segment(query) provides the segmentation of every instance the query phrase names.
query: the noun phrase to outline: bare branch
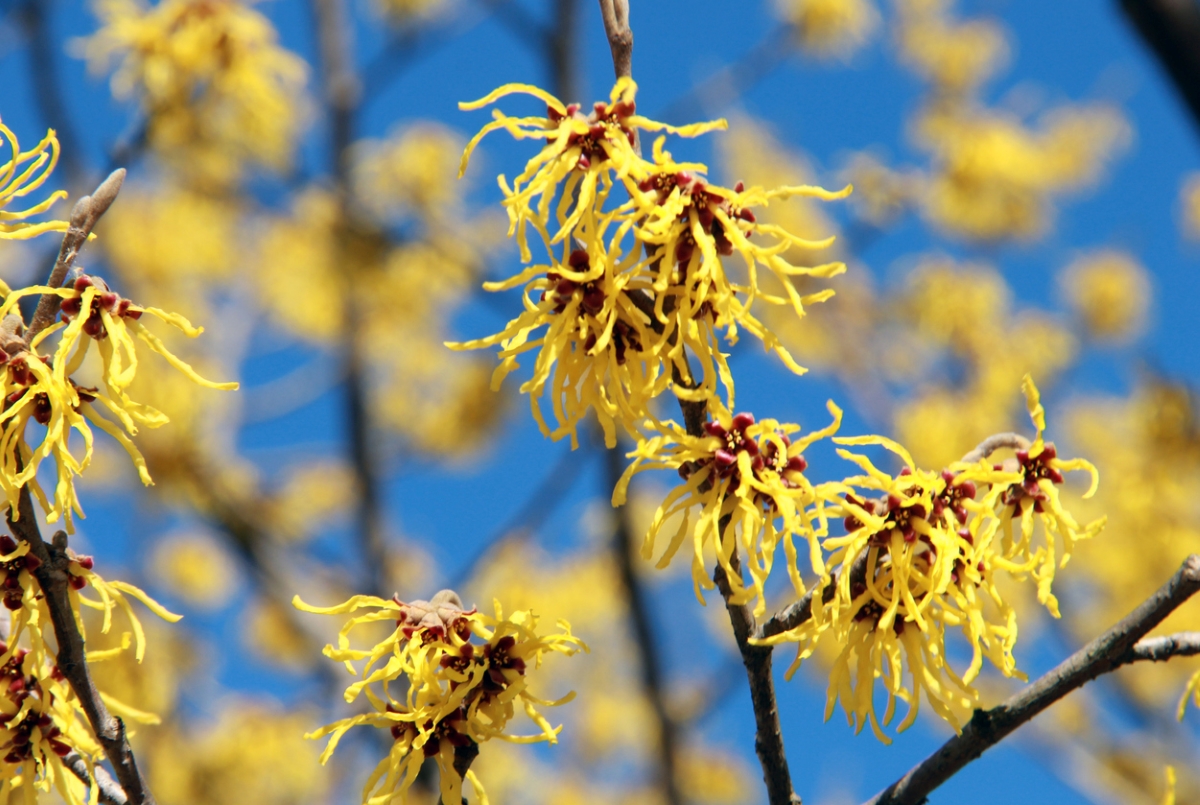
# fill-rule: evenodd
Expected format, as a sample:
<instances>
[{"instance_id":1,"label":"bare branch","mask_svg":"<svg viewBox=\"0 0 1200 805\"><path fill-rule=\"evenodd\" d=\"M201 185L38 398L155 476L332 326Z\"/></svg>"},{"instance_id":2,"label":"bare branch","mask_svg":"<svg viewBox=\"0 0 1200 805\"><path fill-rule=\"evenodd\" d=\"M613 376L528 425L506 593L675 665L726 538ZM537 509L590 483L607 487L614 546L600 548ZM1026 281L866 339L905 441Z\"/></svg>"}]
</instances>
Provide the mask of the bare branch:
<instances>
[{"instance_id":1,"label":"bare branch","mask_svg":"<svg viewBox=\"0 0 1200 805\"><path fill-rule=\"evenodd\" d=\"M754 636L757 639L764 639L778 635L796 628L811 618L813 598L817 588L815 586L810 589L796 602L770 618L759 627ZM866 575L868 551L864 550L856 559L851 568L851 582L864 579ZM836 591L836 582L837 576L835 572L823 589L822 597L824 602L831 601Z\"/></svg>"},{"instance_id":2,"label":"bare branch","mask_svg":"<svg viewBox=\"0 0 1200 805\"><path fill-rule=\"evenodd\" d=\"M994 452L1001 449L1023 450L1029 448L1031 444L1029 440L1021 434L1010 432L995 434L986 438L972 450L963 456L962 463L975 463L990 456Z\"/></svg>"},{"instance_id":3,"label":"bare branch","mask_svg":"<svg viewBox=\"0 0 1200 805\"><path fill-rule=\"evenodd\" d=\"M724 568L718 563L712 575L724 599L748 679L756 724L755 749L762 768L770 805L800 805L802 799L794 793L784 747L772 675L772 648L752 645L749 641L756 633L755 619L748 605L731 603L732 590ZM741 573L738 555L735 549L730 559L735 572Z\"/></svg>"},{"instance_id":4,"label":"bare branch","mask_svg":"<svg viewBox=\"0 0 1200 805\"><path fill-rule=\"evenodd\" d=\"M388 562L377 456L371 434L372 428L365 349L358 296L358 265L346 262L341 267L345 275L343 314L342 362L345 369L345 385L349 450L356 481L356 519L368 594L390 598ZM361 98L361 85L353 66L353 32L347 4L341 0L312 0L330 131L330 160L339 207L339 221L335 234L339 259L345 262L350 256L350 172L354 125Z\"/></svg>"},{"instance_id":5,"label":"bare branch","mask_svg":"<svg viewBox=\"0 0 1200 805\"><path fill-rule=\"evenodd\" d=\"M62 286L78 255L80 249L87 240L96 223L114 201L122 185L126 172L122 167L111 173L90 196L83 196L75 205L71 214L69 229L64 236L57 259L46 284L55 288ZM30 326L26 333L26 344L30 343L37 334L52 324L59 310L60 298L52 294L44 294L39 301Z\"/></svg>"},{"instance_id":6,"label":"bare branch","mask_svg":"<svg viewBox=\"0 0 1200 805\"><path fill-rule=\"evenodd\" d=\"M629 617L638 651L642 686L659 726L658 758L659 762L659 784L664 801L669 805L682 805L683 799L677 783L677 727L667 709L657 642L654 638L648 605L642 585L633 564L633 538L628 507L621 507L614 512L616 520L612 545L613 556L629 607ZM621 476L624 465L622 451L618 448L606 450L608 487L615 487Z\"/></svg>"},{"instance_id":7,"label":"bare branch","mask_svg":"<svg viewBox=\"0 0 1200 805\"><path fill-rule=\"evenodd\" d=\"M1149 661L1156 662L1165 661L1175 657L1193 656L1200 655L1200 632L1184 632L1165 636L1141 639L1132 649L1132 661Z\"/></svg>"},{"instance_id":8,"label":"bare branch","mask_svg":"<svg viewBox=\"0 0 1200 805\"><path fill-rule=\"evenodd\" d=\"M599 0L600 9L612 56L615 75L618 79L632 76L632 63L633 35L629 21L629 0Z\"/></svg>"},{"instance_id":9,"label":"bare branch","mask_svg":"<svg viewBox=\"0 0 1200 805\"><path fill-rule=\"evenodd\" d=\"M21 488L18 508L19 519L14 520L10 508L6 514L10 529L15 536L29 544L31 551L41 562L34 575L44 595L51 617L58 646L56 664L73 690L128 799L129 805L155 805L155 800L137 766L122 720L109 712L93 682L86 660L84 644L69 597L67 537L63 530L56 533L51 544L44 543L38 528L28 486Z\"/></svg>"},{"instance_id":10,"label":"bare branch","mask_svg":"<svg viewBox=\"0 0 1200 805\"><path fill-rule=\"evenodd\" d=\"M1138 642L1150 631L1200 589L1200 555L1193 554L1187 558L1175 576L1119 623L1004 703L990 710L978 710L960 733L870 801L866 805L919 805L935 789L992 746L1057 701L1087 682L1124 665L1141 660L1159 660L1192 654L1200 642L1200 634L1188 633Z\"/></svg>"},{"instance_id":11,"label":"bare branch","mask_svg":"<svg viewBox=\"0 0 1200 805\"><path fill-rule=\"evenodd\" d=\"M94 767L94 781L89 775L86 762L78 753L73 752L62 759L64 764L81 782L90 787L94 783L98 788L98 801L104 805L127 805L128 801L124 791L103 767L98 766Z\"/></svg>"},{"instance_id":12,"label":"bare branch","mask_svg":"<svg viewBox=\"0 0 1200 805\"><path fill-rule=\"evenodd\" d=\"M1200 124L1200 45L1200 4L1193 0L1119 0L1122 10L1146 43L1154 52L1190 110L1194 123Z\"/></svg>"},{"instance_id":13,"label":"bare branch","mask_svg":"<svg viewBox=\"0 0 1200 805\"><path fill-rule=\"evenodd\" d=\"M455 747L454 751L455 759L453 765L454 770L458 773L461 779L465 781L467 772L479 753L478 743L474 741L469 741L466 745ZM462 805L468 805L468 799L464 795L462 798ZM438 805L445 805L444 801L440 796L438 799Z\"/></svg>"}]
</instances>

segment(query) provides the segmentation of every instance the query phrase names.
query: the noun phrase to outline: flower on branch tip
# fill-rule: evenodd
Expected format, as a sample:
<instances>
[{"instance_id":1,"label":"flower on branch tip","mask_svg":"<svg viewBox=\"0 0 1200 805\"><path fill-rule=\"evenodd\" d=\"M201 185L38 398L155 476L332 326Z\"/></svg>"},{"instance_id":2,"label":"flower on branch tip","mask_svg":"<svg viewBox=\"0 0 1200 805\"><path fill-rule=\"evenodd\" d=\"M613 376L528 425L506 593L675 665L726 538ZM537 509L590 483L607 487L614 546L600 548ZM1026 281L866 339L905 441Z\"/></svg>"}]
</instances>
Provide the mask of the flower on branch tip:
<instances>
[{"instance_id":1,"label":"flower on branch tip","mask_svg":"<svg viewBox=\"0 0 1200 805\"><path fill-rule=\"evenodd\" d=\"M571 633L568 623L559 620L559 634L538 634L536 617L531 611L517 611L506 617L497 600L494 618L465 608L455 592L445 589L426 601L403 602L359 595L335 607L311 607L296 597L292 602L298 609L319 614L339 615L370 610L349 619L339 632L338 647L326 646L325 655L342 663L359 679L345 690L345 700L353 702L363 693L371 706L369 712L343 719L307 735L311 738L331 736L320 761L325 764L348 729L365 724L390 731L393 739L392 749L369 777L364 790L364 803L409 802L409 791L425 759L434 758L441 772L441 794L443 802L459 802L464 778L456 762L459 751L493 738L519 743L544 741L555 744L560 727L552 727L537 706L557 706L573 699L573 693L553 702L537 698L528 690L528 676L550 652L571 655L588 647ZM360 626L381 621L395 621L395 629L371 649L351 648L350 633ZM541 732L526 736L513 736L506 731L518 705ZM465 775L482 803L487 801L479 780L468 770ZM353 664L365 660L360 671Z\"/></svg>"},{"instance_id":2,"label":"flower on branch tip","mask_svg":"<svg viewBox=\"0 0 1200 805\"><path fill-rule=\"evenodd\" d=\"M134 304L111 291L101 278L81 274L68 288L37 286L8 292L0 306L0 386L6 406L0 418L0 485L16 518L20 490L27 484L51 523L63 518L68 531L73 530L72 513L82 515L74 490L74 477L81 474L90 463L93 445L92 424L115 438L131 457L144 484L152 483L142 455L129 437L138 433L138 426L159 427L169 420L159 410L131 399L126 391L140 368L135 338L193 381L205 387L226 390L238 388L238 383L214 383L203 378L188 364L177 357L140 320L147 313L196 338L201 332L180 315ZM59 296L62 320L44 329L28 342L18 306L21 298L34 295ZM92 342L100 356L103 389L78 385L72 377L81 370ZM52 497L43 492L36 475L41 462L52 455L56 465L56 484ZM26 442L30 421L45 428L36 447ZM70 450L70 431L78 432L84 444L81 458ZM42 354L41 348L53 334L59 338L51 354ZM94 409L97 402L116 418L115 422Z\"/></svg>"},{"instance_id":3,"label":"flower on branch tip","mask_svg":"<svg viewBox=\"0 0 1200 805\"><path fill-rule=\"evenodd\" d=\"M1044 413L1032 382L1027 376L1023 387L1038 434L1034 442L1003 463L957 461L938 473L920 469L903 446L881 436L833 438L840 445L883 446L903 463L896 475L881 470L868 458L841 448L839 455L859 466L861 474L814 487L815 509L821 522L841 516L845 535L826 536L821 542L830 570L820 596L813 596L811 616L793 629L755 643L766 645L797 642L797 659L787 673L788 678L824 639L840 649L833 665L827 700L827 719L840 700L852 726L861 729L868 723L881 741L890 742L882 729L892 720L897 699L909 705L899 731L913 724L923 697L936 713L959 731L979 698L972 684L986 659L1005 676L1020 676L1013 654L1018 633L1016 615L996 584L1000 572L1021 580L1033 575L1044 603L1057 615L1049 584L1053 577L1056 537L1067 544L1098 532L1103 520L1081 529L1061 506L1054 488L1068 469L1094 469L1083 460L1062 461L1043 439ZM951 667L946 633L958 629L973 653L965 670ZM1046 516L1046 545L1034 547L1031 537L1034 517ZM882 680L888 704L882 718L875 712L874 681ZM1012 518L1026 518L1029 527L1020 540L1012 538Z\"/></svg>"},{"instance_id":4,"label":"flower on branch tip","mask_svg":"<svg viewBox=\"0 0 1200 805\"><path fill-rule=\"evenodd\" d=\"M587 223L606 198L615 181L628 177L640 181L645 171L645 163L637 153L636 142L640 131L665 131L690 138L728 126L724 120L673 127L636 114L636 82L624 76L615 83L608 102L596 102L591 113L585 115L578 104L566 104L538 87L522 84L506 84L477 101L459 104L460 110L477 110L511 94L528 94L547 104L546 116L511 117L495 109L492 121L467 143L460 166L460 177L465 171L471 154L485 135L498 129L505 129L516 139L542 139L547 143L510 185L502 174L499 179L510 221L510 236L516 234L523 263L531 259L524 228L531 221L539 221L550 230L550 208L556 197L562 196L555 213L559 227L552 239L555 244L569 236L579 223Z\"/></svg>"},{"instance_id":5,"label":"flower on branch tip","mask_svg":"<svg viewBox=\"0 0 1200 805\"><path fill-rule=\"evenodd\" d=\"M69 225L66 221L27 222L26 219L44 213L55 203L67 195L65 191L56 191L42 201L22 210L6 210L9 205L40 188L55 168L59 155L59 144L54 131L50 129L44 138L30 150L22 152L15 133L0 121L0 148L9 150L9 159L0 163L0 239L28 239L47 232L65 232Z\"/></svg>"},{"instance_id":6,"label":"flower on branch tip","mask_svg":"<svg viewBox=\"0 0 1200 805\"><path fill-rule=\"evenodd\" d=\"M647 469L675 469L684 482L671 491L656 511L642 546L643 557L652 558L663 524L677 514L681 520L656 565L665 568L690 535L693 547L692 570L696 597L704 604L702 590L714 587L706 566L706 551L712 551L728 577L735 603L753 602L756 617L765 614L765 581L773 568L775 550L783 544L788 572L798 596L806 592L798 566L796 538L806 540L813 572L823 576L826 570L819 548L820 525L815 523L807 508L816 501L813 488L803 474L808 465L802 452L815 442L836 432L841 422L841 411L831 401L827 407L834 420L830 425L799 438L800 426L769 419L758 421L747 411L734 416L714 402L715 420L706 423L704 436L692 436L674 422L651 423L658 433L639 442L629 457L634 458L614 489L613 506L624 505L632 476ZM747 565L753 582L747 587L733 565L736 550L740 565ZM692 512L697 506L700 510L693 525Z\"/></svg>"}]
</instances>

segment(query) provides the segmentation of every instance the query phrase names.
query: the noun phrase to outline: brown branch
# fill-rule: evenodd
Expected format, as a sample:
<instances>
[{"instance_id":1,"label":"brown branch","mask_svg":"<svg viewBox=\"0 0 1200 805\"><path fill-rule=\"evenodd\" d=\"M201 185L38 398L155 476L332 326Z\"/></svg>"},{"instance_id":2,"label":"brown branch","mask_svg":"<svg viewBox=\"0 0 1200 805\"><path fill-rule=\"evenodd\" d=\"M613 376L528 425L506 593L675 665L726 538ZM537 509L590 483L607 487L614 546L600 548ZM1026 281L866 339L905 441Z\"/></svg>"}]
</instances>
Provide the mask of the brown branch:
<instances>
[{"instance_id":1,"label":"brown branch","mask_svg":"<svg viewBox=\"0 0 1200 805\"><path fill-rule=\"evenodd\" d=\"M385 539L378 464L371 435L372 427L367 377L368 369L362 337L361 317L357 296L358 265L348 264L342 266L347 278L343 307L344 331L342 347L345 382L349 450L356 481L356 518L368 593L385 598L393 594L388 589L388 558ZM354 125L361 97L361 85L352 65L353 39L347 4L340 0L312 0L330 132L330 159L339 207L339 219L336 231L337 252L343 260L350 257L350 175Z\"/></svg>"},{"instance_id":2,"label":"brown branch","mask_svg":"<svg viewBox=\"0 0 1200 805\"><path fill-rule=\"evenodd\" d=\"M98 787L98 801L104 805L127 805L128 801L124 791L102 766L94 766L94 779L89 775L87 765L83 758L75 751L63 758L63 764L82 782L89 787L94 784Z\"/></svg>"},{"instance_id":3,"label":"brown branch","mask_svg":"<svg viewBox=\"0 0 1200 805\"><path fill-rule=\"evenodd\" d=\"M1138 642L1149 632L1200 589L1200 555L1193 554L1186 559L1174 577L1115 626L1004 703L990 710L978 710L960 733L882 792L870 800L867 805L919 805L935 789L992 746L1067 694L1099 676L1139 660L1159 660L1192 654L1200 638L1195 632Z\"/></svg>"},{"instance_id":4,"label":"brown branch","mask_svg":"<svg viewBox=\"0 0 1200 805\"><path fill-rule=\"evenodd\" d=\"M90 196L83 196L72 209L69 228L64 236L57 259L46 284L55 288L62 286L80 251L100 217L104 214L115 199L125 178L125 169L119 168L111 173ZM53 294L44 294L39 301L26 336L26 344L31 343L35 336L53 323L59 309L61 298Z\"/></svg>"},{"instance_id":5,"label":"brown branch","mask_svg":"<svg viewBox=\"0 0 1200 805\"><path fill-rule=\"evenodd\" d=\"M749 642L756 634L755 619L748 605L731 603L732 589L724 568L718 563L712 575L724 599L748 679L756 724L755 747L762 768L770 805L800 805L802 799L794 793L784 747L772 675L772 651L770 647L756 646ZM740 573L740 561L736 549L730 559L735 572Z\"/></svg>"},{"instance_id":6,"label":"brown branch","mask_svg":"<svg viewBox=\"0 0 1200 805\"><path fill-rule=\"evenodd\" d=\"M1148 46L1155 54L1190 110L1194 123L1200 124L1200 4L1193 0L1119 0L1122 10Z\"/></svg>"},{"instance_id":7,"label":"brown branch","mask_svg":"<svg viewBox=\"0 0 1200 805\"><path fill-rule=\"evenodd\" d=\"M632 76L632 63L633 35L629 21L629 0L599 0L600 9L613 60L615 76L619 78Z\"/></svg>"},{"instance_id":8,"label":"brown branch","mask_svg":"<svg viewBox=\"0 0 1200 805\"><path fill-rule=\"evenodd\" d=\"M810 589L797 601L771 617L758 628L754 637L760 640L778 635L796 628L811 618L812 612L812 603L817 587ZM851 583L865 579L867 565L868 551L864 550L856 559L851 567ZM835 571L822 591L823 602L830 602L836 591L837 575Z\"/></svg>"},{"instance_id":9,"label":"brown branch","mask_svg":"<svg viewBox=\"0 0 1200 805\"><path fill-rule=\"evenodd\" d=\"M648 603L641 583L633 564L633 538L628 506L617 509L614 513L616 520L612 544L613 556L629 608L628 614L637 648L643 692L650 704L659 727L658 758L659 785L664 801L670 805L681 805L683 801L678 785L677 764L677 728L667 708L658 645L653 633ZM623 452L618 448L606 449L607 467L607 481L610 488L616 486L624 468Z\"/></svg>"},{"instance_id":10,"label":"brown branch","mask_svg":"<svg viewBox=\"0 0 1200 805\"><path fill-rule=\"evenodd\" d=\"M453 765L454 769L459 775L465 785L467 772L479 753L478 743L474 741L469 741L466 745L455 747L454 753L455 757ZM462 805L468 805L468 799L464 795L462 798ZM439 796L438 801L438 805L444 805L444 800Z\"/></svg>"},{"instance_id":11,"label":"brown branch","mask_svg":"<svg viewBox=\"0 0 1200 805\"><path fill-rule=\"evenodd\" d=\"M87 664L84 643L68 593L69 587L67 537L64 531L56 532L50 545L44 542L37 524L28 486L21 488L18 508L19 518L13 519L11 508L6 513L10 529L16 537L29 544L31 552L42 562L34 572L50 613L58 648L56 664L75 694L127 797L129 805L154 805L155 800L138 768L121 719L112 715L104 703L93 681Z\"/></svg>"}]
</instances>

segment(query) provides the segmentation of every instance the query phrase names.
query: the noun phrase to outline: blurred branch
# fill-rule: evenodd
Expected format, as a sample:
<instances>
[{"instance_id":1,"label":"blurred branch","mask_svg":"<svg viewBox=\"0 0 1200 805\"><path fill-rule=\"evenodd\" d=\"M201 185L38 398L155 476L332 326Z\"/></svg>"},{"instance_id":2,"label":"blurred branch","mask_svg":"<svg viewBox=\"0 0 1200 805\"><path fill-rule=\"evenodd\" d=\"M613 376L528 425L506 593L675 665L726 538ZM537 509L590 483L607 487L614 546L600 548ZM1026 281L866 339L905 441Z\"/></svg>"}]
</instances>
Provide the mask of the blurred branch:
<instances>
[{"instance_id":1,"label":"blurred branch","mask_svg":"<svg viewBox=\"0 0 1200 805\"><path fill-rule=\"evenodd\" d=\"M56 665L66 679L75 695L128 798L129 805L155 805L155 801L138 767L127 737L124 722L110 713L93 682L87 662L84 643L69 596L67 536L64 531L55 532L52 544L45 543L39 530L28 486L23 486L20 491L17 520L13 518L11 507L6 512L9 527L14 536L30 545L30 551L41 561L34 573L50 613L57 644Z\"/></svg>"},{"instance_id":2,"label":"blurred branch","mask_svg":"<svg viewBox=\"0 0 1200 805\"><path fill-rule=\"evenodd\" d=\"M554 31L531 15L515 0L481 0L481 4L491 12L515 37L533 50L540 52L544 42L554 36Z\"/></svg>"},{"instance_id":3,"label":"blurred branch","mask_svg":"<svg viewBox=\"0 0 1200 805\"><path fill-rule=\"evenodd\" d=\"M80 142L63 99L58 68L57 51L46 16L54 5L48 0L28 0L19 14L28 38L29 69L33 84L34 101L47 126L56 130L62 148L60 158L71 185L78 187L86 181Z\"/></svg>"},{"instance_id":4,"label":"blurred branch","mask_svg":"<svg viewBox=\"0 0 1200 805\"><path fill-rule=\"evenodd\" d=\"M112 779L107 770L99 766L94 767L94 781L89 774L86 762L77 752L73 752L62 759L64 764L81 782L90 787L94 783L98 790L98 801L103 805L127 805L128 801L124 791L116 781Z\"/></svg>"},{"instance_id":5,"label":"blurred branch","mask_svg":"<svg viewBox=\"0 0 1200 805\"><path fill-rule=\"evenodd\" d=\"M455 588L462 586L473 577L491 551L509 535L518 530L536 532L564 500L592 455L590 451L578 452L567 449L517 511L488 537L464 568L457 573L449 586Z\"/></svg>"},{"instance_id":6,"label":"blurred branch","mask_svg":"<svg viewBox=\"0 0 1200 805\"><path fill-rule=\"evenodd\" d=\"M365 592L388 599L388 557L385 543L378 463L373 448L366 360L357 294L358 266L347 264L342 267L345 273L343 321L345 329L342 347L345 370L346 403L350 458L356 478L356 521L364 566ZM336 235L341 257L349 255L348 243L351 214L350 193L351 150L354 126L362 89L354 70L352 29L348 6L341 0L312 0L330 133L330 157L335 191L340 207L340 219Z\"/></svg>"},{"instance_id":7,"label":"blurred branch","mask_svg":"<svg viewBox=\"0 0 1200 805\"><path fill-rule=\"evenodd\" d=\"M1156 55L1190 110L1194 123L1200 126L1200 4L1194 0L1119 0L1122 10L1145 42Z\"/></svg>"},{"instance_id":8,"label":"blurred branch","mask_svg":"<svg viewBox=\"0 0 1200 805\"><path fill-rule=\"evenodd\" d=\"M649 607L644 588L633 564L634 559L633 538L628 505L616 509L612 543L613 557L629 609L628 614L638 652L639 670L644 694L650 704L659 728L658 755L659 786L666 805L681 805L683 799L678 787L677 764L677 728L666 706L659 645L654 636ZM606 479L609 491L617 485L624 468L623 454L619 448L605 449L607 470Z\"/></svg>"},{"instance_id":9,"label":"blurred branch","mask_svg":"<svg viewBox=\"0 0 1200 805\"><path fill-rule=\"evenodd\" d=\"M718 108L741 95L768 75L783 62L789 53L793 32L789 26L783 25L774 29L736 61L726 65L697 84L670 104L658 117L667 122L674 122L695 114L705 114L705 108Z\"/></svg>"},{"instance_id":10,"label":"blurred branch","mask_svg":"<svg viewBox=\"0 0 1200 805\"><path fill-rule=\"evenodd\" d=\"M937 751L871 800L867 805L919 805L934 790L989 748L1057 701L1089 681L1129 663L1146 660L1156 661L1194 654L1200 646L1198 633L1186 633L1145 640L1140 639L1200 589L1200 555L1193 554L1186 559L1174 577L1118 624L1004 703L990 710L977 710L959 735L953 737Z\"/></svg>"},{"instance_id":11,"label":"blurred branch","mask_svg":"<svg viewBox=\"0 0 1200 805\"><path fill-rule=\"evenodd\" d=\"M57 288L62 286L82 246L87 240L93 228L115 199L125 178L125 169L119 168L109 175L90 196L83 196L72 209L68 231L64 235L57 259L46 283L49 287ZM58 313L61 300L58 295L46 293L40 299L26 334L26 344L30 344L37 334L52 324Z\"/></svg>"},{"instance_id":12,"label":"blurred branch","mask_svg":"<svg viewBox=\"0 0 1200 805\"><path fill-rule=\"evenodd\" d=\"M565 102L570 103L579 97L579 87L576 55L578 46L576 33L579 0L554 0L555 15L553 28L546 35L546 49L552 77L552 90L554 95Z\"/></svg>"}]
</instances>

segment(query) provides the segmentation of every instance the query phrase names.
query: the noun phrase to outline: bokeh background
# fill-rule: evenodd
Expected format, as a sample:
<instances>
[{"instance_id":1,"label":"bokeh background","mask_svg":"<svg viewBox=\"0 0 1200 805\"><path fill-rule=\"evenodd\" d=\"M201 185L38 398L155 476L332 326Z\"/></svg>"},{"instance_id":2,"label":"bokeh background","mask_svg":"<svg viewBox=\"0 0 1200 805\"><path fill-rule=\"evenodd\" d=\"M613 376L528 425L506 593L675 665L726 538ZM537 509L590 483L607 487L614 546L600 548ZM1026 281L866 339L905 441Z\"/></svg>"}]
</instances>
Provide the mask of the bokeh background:
<instances>
[{"instance_id":1,"label":"bokeh background","mask_svg":"<svg viewBox=\"0 0 1200 805\"><path fill-rule=\"evenodd\" d=\"M533 146L493 134L457 181L460 147L488 117L455 107L507 82L529 82L584 104L607 95L613 71L597 8L590 0L349 0L352 70L359 91L336 127L314 4L302 2L0 0L0 116L28 145L53 126L64 147L56 181L77 198L118 165L131 175L81 262L134 301L178 311L207 328L204 338L175 347L212 377L240 379L240 393L208 392L166 375L140 391L174 420L139 440L157 484L142 490L116 445L105 443L81 493L87 515L76 541L106 576L133 580L186 618L154 629L146 663L99 666L107 685L163 722L139 728L133 742L163 805L352 803L385 744L367 735L346 742L324 770L302 734L339 714L344 672L319 654L335 625L290 609L292 594L323 605L362 591L422 599L449 585L486 610L492 599L570 620L593 653L548 665L542 695L580 694L552 715L567 724L559 747L485 746L475 767L495 803L662 803L661 730L674 734L676 777L688 803L764 802L745 680L720 600L700 608L683 565L659 573L636 555L626 579L623 532L636 543L672 477L640 478L629 506L614 513L607 499L619 464L594 436L575 449L542 438L511 380L499 394L488 390L493 355L449 352L441 343L495 333L519 306L516 295L485 295L480 282L513 273L518 256L505 239L495 174L517 174ZM1110 526L1060 573L1064 618L1056 622L1025 600L1018 662L1033 677L1132 609L1200 545L1200 428L1193 388L1200 379L1200 128L1117 3L1088 0L828 0L633 2L638 111L674 124L727 116L730 131L672 145L676 157L707 162L717 182L856 184L848 202L779 204L772 219L807 237L837 234L838 295L802 321L773 321L809 375L796 377L748 341L732 349L739 409L819 428L828 398L848 409L843 433L881 432L900 438L928 466L951 461L993 431L1028 428L1018 384L1028 370L1043 389L1059 450L1095 461L1103 484L1084 514L1108 513ZM1124 670L1074 695L951 780L934 801L1092 803L1161 801L1167 763L1180 769L1178 802L1200 802L1200 716L1173 717L1193 662ZM795 788L810 803L857 803L886 785L947 738L948 727L923 718L890 746L851 732L840 711L824 722L826 661L818 655L777 692ZM54 243L0 243L0 277L14 286L43 277ZM809 475L819 481L842 471L832 453L813 450ZM1196 628L1200 604L1192 603L1164 628ZM661 668L660 708L644 683L647 661ZM985 679L985 699L998 702L1017 682ZM355 212L349 228L337 228L340 198ZM636 618L648 621L653 640L636 641Z\"/></svg>"}]
</instances>

